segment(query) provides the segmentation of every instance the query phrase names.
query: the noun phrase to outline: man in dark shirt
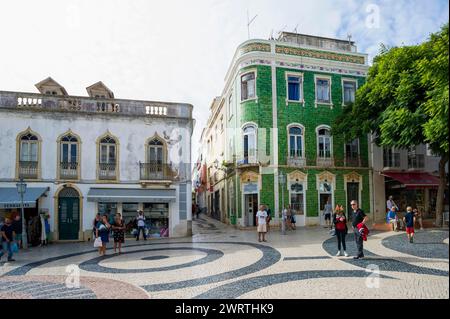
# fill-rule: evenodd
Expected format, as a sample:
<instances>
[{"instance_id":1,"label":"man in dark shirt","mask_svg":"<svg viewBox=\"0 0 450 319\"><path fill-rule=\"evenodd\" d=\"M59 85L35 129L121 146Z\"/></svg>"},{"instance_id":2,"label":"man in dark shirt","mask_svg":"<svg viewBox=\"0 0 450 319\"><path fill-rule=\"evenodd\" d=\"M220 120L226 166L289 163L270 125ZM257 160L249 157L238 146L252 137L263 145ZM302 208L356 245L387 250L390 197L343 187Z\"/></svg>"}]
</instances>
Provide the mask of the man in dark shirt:
<instances>
[{"instance_id":1,"label":"man in dark shirt","mask_svg":"<svg viewBox=\"0 0 450 319\"><path fill-rule=\"evenodd\" d=\"M19 214L17 214L14 219L12 223L15 234L15 239L17 242L19 247L22 247L22 222L21 218Z\"/></svg>"},{"instance_id":2,"label":"man in dark shirt","mask_svg":"<svg viewBox=\"0 0 450 319\"><path fill-rule=\"evenodd\" d=\"M356 259L360 259L364 257L363 248L363 238L360 233L358 229L357 225L361 223L364 224L367 222L368 218L362 210L358 207L358 203L355 199L351 201L351 206L353 211L352 218L352 227L354 232L355 240L357 248L357 255L352 258Z\"/></svg>"},{"instance_id":3,"label":"man in dark shirt","mask_svg":"<svg viewBox=\"0 0 450 319\"><path fill-rule=\"evenodd\" d=\"M2 250L0 254L0 260L3 255L4 251L8 251L8 261L16 261L11 257L13 256L12 245L14 241L15 235L14 229L11 220L8 218L5 219L5 223L0 229L2 245Z\"/></svg>"}]
</instances>

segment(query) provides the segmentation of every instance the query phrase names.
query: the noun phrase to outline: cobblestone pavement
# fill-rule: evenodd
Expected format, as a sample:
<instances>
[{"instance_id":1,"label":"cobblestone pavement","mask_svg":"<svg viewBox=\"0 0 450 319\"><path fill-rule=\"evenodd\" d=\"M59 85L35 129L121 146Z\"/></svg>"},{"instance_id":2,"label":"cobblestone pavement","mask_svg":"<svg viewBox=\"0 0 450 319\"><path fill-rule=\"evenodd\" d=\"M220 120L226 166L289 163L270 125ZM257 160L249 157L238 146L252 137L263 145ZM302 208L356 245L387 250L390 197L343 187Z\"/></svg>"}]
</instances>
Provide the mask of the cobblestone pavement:
<instances>
[{"instance_id":1,"label":"cobblestone pavement","mask_svg":"<svg viewBox=\"0 0 450 319\"><path fill-rule=\"evenodd\" d=\"M279 230L273 228L267 235L268 242L258 243L255 230L238 230L204 216L193 222L194 237L190 238L162 239L143 241L127 240L121 255L115 254L110 246L105 257L99 257L91 243L62 243L33 248L15 255L16 263L0 262L0 298L80 298L85 299L130 298L335 298L345 292L346 298L449 298L449 277L448 230L427 230L417 232L414 243L408 243L405 232L372 232L364 245L366 259L355 260L350 257L336 256L337 249L336 238L329 235L327 229L320 227L299 228L282 236ZM352 234L347 234L347 252L354 256L356 249Z\"/></svg>"}]
</instances>

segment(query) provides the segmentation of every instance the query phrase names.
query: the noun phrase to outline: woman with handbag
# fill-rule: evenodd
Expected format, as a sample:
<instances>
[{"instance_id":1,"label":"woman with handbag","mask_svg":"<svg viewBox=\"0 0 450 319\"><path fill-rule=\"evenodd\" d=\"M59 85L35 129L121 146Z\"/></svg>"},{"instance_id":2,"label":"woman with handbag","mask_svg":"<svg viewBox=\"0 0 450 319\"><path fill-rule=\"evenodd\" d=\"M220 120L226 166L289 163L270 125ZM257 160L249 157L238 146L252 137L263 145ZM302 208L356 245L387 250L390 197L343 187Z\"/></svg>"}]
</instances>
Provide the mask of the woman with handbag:
<instances>
[{"instance_id":1,"label":"woman with handbag","mask_svg":"<svg viewBox=\"0 0 450 319\"><path fill-rule=\"evenodd\" d=\"M342 206L337 205L335 209L335 213L333 215L333 223L335 227L335 233L338 243L338 251L336 255L337 256L342 256L341 249L341 245L343 249L345 257L349 257L346 251L346 244L345 240L348 230L347 225L347 221L344 212L343 206L341 205Z\"/></svg>"},{"instance_id":2,"label":"woman with handbag","mask_svg":"<svg viewBox=\"0 0 450 319\"><path fill-rule=\"evenodd\" d=\"M126 228L124 222L119 213L115 214L114 222L112 225L113 234L114 240L114 253L116 253L117 247L118 245L119 253L120 255L121 253L121 247L124 242L125 228Z\"/></svg>"},{"instance_id":3,"label":"woman with handbag","mask_svg":"<svg viewBox=\"0 0 450 319\"><path fill-rule=\"evenodd\" d=\"M109 234L111 226L108 222L108 219L106 215L103 215L101 221L97 224L96 231L96 239L93 246L97 246L99 241L99 237L101 241L101 246L97 248L99 248L99 254L100 256L104 256L106 252L106 245L109 241Z\"/></svg>"}]
</instances>

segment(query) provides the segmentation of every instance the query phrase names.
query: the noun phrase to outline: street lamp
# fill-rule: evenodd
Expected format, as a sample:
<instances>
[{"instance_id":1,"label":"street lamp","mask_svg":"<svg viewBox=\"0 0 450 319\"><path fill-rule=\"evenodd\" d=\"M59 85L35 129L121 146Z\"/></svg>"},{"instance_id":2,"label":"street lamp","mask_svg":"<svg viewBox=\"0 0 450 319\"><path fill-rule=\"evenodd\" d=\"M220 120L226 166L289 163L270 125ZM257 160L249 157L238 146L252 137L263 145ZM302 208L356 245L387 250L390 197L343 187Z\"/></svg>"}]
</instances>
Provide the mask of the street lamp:
<instances>
[{"instance_id":1,"label":"street lamp","mask_svg":"<svg viewBox=\"0 0 450 319\"><path fill-rule=\"evenodd\" d=\"M286 175L282 172L280 172L278 178L279 182L281 186L282 194L282 207L281 212L283 212L284 208L284 187L286 183ZM281 216L282 228L283 234L285 234L285 227L284 223L283 216Z\"/></svg>"},{"instance_id":2,"label":"street lamp","mask_svg":"<svg viewBox=\"0 0 450 319\"><path fill-rule=\"evenodd\" d=\"M27 249L27 235L25 219L23 197L26 192L27 186L26 182L25 184L22 177L19 183L16 184L17 190L21 198L21 209L22 229L22 244L24 249Z\"/></svg>"}]
</instances>

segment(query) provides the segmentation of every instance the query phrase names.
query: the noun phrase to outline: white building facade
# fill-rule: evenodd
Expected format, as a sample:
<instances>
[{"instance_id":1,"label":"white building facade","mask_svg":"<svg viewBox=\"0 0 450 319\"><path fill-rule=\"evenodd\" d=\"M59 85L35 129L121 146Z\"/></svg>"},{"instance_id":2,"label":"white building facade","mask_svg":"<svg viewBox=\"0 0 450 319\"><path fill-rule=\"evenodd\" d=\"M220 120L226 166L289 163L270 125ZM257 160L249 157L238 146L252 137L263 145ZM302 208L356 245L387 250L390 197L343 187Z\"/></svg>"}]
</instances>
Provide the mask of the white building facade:
<instances>
[{"instance_id":1,"label":"white building facade","mask_svg":"<svg viewBox=\"0 0 450 319\"><path fill-rule=\"evenodd\" d=\"M131 233L137 210L144 210L150 237L179 237L191 234L191 195L190 163L191 137L193 128L192 105L188 104L115 99L113 94L101 81L87 88L89 97L69 96L63 87L49 77L36 85L41 94L0 91L0 218L19 212L16 184L22 177L27 184L26 203L26 217L28 225L40 212L48 212L52 240L92 240L93 221L97 213L120 213L128 226L127 231Z\"/></svg>"}]
</instances>

